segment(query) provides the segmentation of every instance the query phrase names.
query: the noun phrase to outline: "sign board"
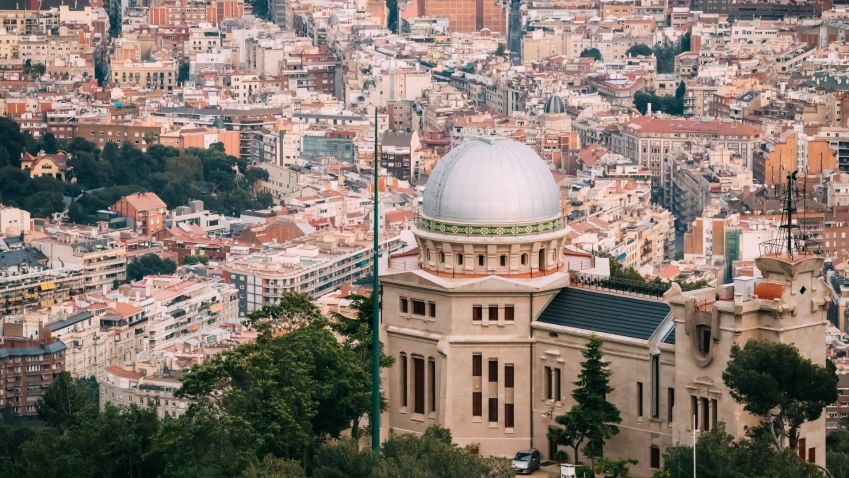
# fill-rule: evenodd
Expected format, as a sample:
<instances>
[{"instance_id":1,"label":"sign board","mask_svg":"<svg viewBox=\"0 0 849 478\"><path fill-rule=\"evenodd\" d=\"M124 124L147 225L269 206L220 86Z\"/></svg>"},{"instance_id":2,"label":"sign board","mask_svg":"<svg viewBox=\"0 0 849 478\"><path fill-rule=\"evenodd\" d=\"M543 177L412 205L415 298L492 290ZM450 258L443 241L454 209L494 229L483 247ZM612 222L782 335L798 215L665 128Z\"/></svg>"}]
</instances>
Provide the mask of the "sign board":
<instances>
[{"instance_id":1,"label":"sign board","mask_svg":"<svg viewBox=\"0 0 849 478\"><path fill-rule=\"evenodd\" d=\"M570 464L560 464L560 478L576 478L577 474L576 473L576 465Z\"/></svg>"}]
</instances>

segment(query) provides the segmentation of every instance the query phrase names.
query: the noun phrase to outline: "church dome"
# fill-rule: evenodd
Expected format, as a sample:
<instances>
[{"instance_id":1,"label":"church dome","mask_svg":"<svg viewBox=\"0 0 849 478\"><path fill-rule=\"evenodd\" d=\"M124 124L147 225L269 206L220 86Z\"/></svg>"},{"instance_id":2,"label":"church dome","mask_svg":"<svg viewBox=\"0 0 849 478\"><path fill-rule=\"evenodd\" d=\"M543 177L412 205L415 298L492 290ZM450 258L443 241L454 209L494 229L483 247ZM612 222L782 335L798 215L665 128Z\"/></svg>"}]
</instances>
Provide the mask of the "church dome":
<instances>
[{"instance_id":1,"label":"church dome","mask_svg":"<svg viewBox=\"0 0 849 478\"><path fill-rule=\"evenodd\" d=\"M530 147L509 139L494 137L480 137L470 139L450 151L435 167L428 181L423 198L423 215L428 219L451 224L482 225L517 225L539 223L560 218L560 193L548 166Z\"/></svg>"},{"instance_id":2,"label":"church dome","mask_svg":"<svg viewBox=\"0 0 849 478\"><path fill-rule=\"evenodd\" d=\"M566 112L566 108L565 104L563 100L559 95L553 95L549 97L544 106L544 113L549 114L558 114Z\"/></svg>"}]
</instances>

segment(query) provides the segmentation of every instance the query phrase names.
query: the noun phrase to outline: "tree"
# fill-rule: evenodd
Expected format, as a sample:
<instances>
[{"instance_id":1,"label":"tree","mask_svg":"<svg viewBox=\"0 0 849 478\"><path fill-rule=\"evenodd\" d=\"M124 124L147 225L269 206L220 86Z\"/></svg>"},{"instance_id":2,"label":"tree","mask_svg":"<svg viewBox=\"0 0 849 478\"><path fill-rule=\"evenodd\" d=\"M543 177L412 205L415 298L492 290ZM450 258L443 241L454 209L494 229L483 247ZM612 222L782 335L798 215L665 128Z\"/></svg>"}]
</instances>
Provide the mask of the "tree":
<instances>
[{"instance_id":1,"label":"tree","mask_svg":"<svg viewBox=\"0 0 849 478\"><path fill-rule=\"evenodd\" d=\"M502 57L504 56L506 51L506 47L504 43L499 43L494 54L497 57Z\"/></svg>"},{"instance_id":2,"label":"tree","mask_svg":"<svg viewBox=\"0 0 849 478\"><path fill-rule=\"evenodd\" d=\"M800 355L798 349L788 344L759 340L750 340L742 348L736 344L732 347L730 360L722 377L733 398L744 405L744 409L761 419L761 429L772 438L775 447L780 450L785 449L785 439L789 439L789 447L795 450L797 446L798 430L802 423L818 419L826 405L836 402L838 396L837 385L838 380L833 364L828 360L825 366L817 365Z\"/></svg>"},{"instance_id":3,"label":"tree","mask_svg":"<svg viewBox=\"0 0 849 478\"><path fill-rule=\"evenodd\" d=\"M591 48L585 49L580 53L580 58L593 58L597 61L602 61L602 56L600 51L596 48Z\"/></svg>"},{"instance_id":4,"label":"tree","mask_svg":"<svg viewBox=\"0 0 849 478\"><path fill-rule=\"evenodd\" d=\"M638 463L638 461L634 459L609 460L604 458L600 458L597 463L597 465L601 472L604 478L619 478L628 474L629 467Z\"/></svg>"},{"instance_id":5,"label":"tree","mask_svg":"<svg viewBox=\"0 0 849 478\"><path fill-rule=\"evenodd\" d=\"M839 429L828 433L826 437L826 461L827 467L833 478L849 478L849 431L843 426Z\"/></svg>"},{"instance_id":6,"label":"tree","mask_svg":"<svg viewBox=\"0 0 849 478\"><path fill-rule=\"evenodd\" d=\"M278 458L271 455L267 455L260 461L254 461L240 474L241 478L279 478L283 477L290 478L306 478L306 474L300 464L295 461Z\"/></svg>"},{"instance_id":7,"label":"tree","mask_svg":"<svg viewBox=\"0 0 849 478\"><path fill-rule=\"evenodd\" d=\"M74 378L67 372L62 372L56 377L51 385L47 390L38 405L38 415L46 423L56 428L67 429L74 425L78 425L80 420L85 420L97 415L99 403L99 387L94 377L80 378Z\"/></svg>"},{"instance_id":8,"label":"tree","mask_svg":"<svg viewBox=\"0 0 849 478\"><path fill-rule=\"evenodd\" d=\"M634 94L634 105L641 114L647 114L648 104L652 104L652 111L658 111L677 116L683 115L684 105L683 95L678 98L676 89L676 96L662 95L658 95L653 91L639 91Z\"/></svg>"},{"instance_id":9,"label":"tree","mask_svg":"<svg viewBox=\"0 0 849 478\"><path fill-rule=\"evenodd\" d=\"M558 444L571 447L574 452L575 464L579 463L580 451L583 443L583 453L593 461L603 456L603 448L605 441L619 432L618 424L621 420L618 409L605 398L614 390L609 383L610 371L607 364L603 361L602 340L593 335L588 341L583 352L584 361L572 394L576 404L564 415L556 417L556 422L563 427L550 430L550 437Z\"/></svg>"},{"instance_id":10,"label":"tree","mask_svg":"<svg viewBox=\"0 0 849 478\"><path fill-rule=\"evenodd\" d=\"M163 259L156 254L150 253L128 263L127 268L127 281L134 281L139 280L148 275L162 275L173 274L176 270L176 265L172 259Z\"/></svg>"},{"instance_id":11,"label":"tree","mask_svg":"<svg viewBox=\"0 0 849 478\"><path fill-rule=\"evenodd\" d=\"M647 45L640 43L632 45L626 52L626 55L630 57L635 56L652 56L653 52L652 48Z\"/></svg>"},{"instance_id":12,"label":"tree","mask_svg":"<svg viewBox=\"0 0 849 478\"><path fill-rule=\"evenodd\" d=\"M207 256L201 255L188 255L183 258L183 263L187 265L200 264L207 265L209 260Z\"/></svg>"},{"instance_id":13,"label":"tree","mask_svg":"<svg viewBox=\"0 0 849 478\"><path fill-rule=\"evenodd\" d=\"M697 459L697 477L745 478L754 477L778 477L823 478L823 473L816 465L804 462L798 455L790 450L778 451L763 436L735 441L725 430L724 424L720 423L717 427L700 435L696 445ZM693 448L689 446L671 446L664 453L662 468L655 474L655 478L693 478Z\"/></svg>"},{"instance_id":14,"label":"tree","mask_svg":"<svg viewBox=\"0 0 849 478\"><path fill-rule=\"evenodd\" d=\"M285 335L273 336L267 326L255 342L217 356L208 362L193 368L183 376L181 388L176 395L198 401L240 420L257 440L256 449L259 457L269 453L282 458L299 459L305 464L317 445L330 438L336 438L369 410L371 379L354 350L339 340L319 314L300 305L300 295L281 302L296 304L301 310L297 312L278 309L267 314L280 314L281 318L305 315L304 323Z\"/></svg>"},{"instance_id":15,"label":"tree","mask_svg":"<svg viewBox=\"0 0 849 478\"><path fill-rule=\"evenodd\" d=\"M686 86L684 82L683 81L678 84L678 85L676 89L675 96L676 99L682 99L685 97L686 91Z\"/></svg>"}]
</instances>

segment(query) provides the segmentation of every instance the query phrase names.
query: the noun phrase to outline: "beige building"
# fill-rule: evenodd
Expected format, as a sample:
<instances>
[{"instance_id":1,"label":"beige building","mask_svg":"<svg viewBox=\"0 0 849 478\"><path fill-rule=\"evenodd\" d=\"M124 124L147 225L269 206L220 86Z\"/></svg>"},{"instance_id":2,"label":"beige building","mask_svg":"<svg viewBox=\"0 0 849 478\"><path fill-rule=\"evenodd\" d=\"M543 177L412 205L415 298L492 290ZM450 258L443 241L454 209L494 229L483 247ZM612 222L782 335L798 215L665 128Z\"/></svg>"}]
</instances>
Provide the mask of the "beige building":
<instances>
[{"instance_id":1,"label":"beige building","mask_svg":"<svg viewBox=\"0 0 849 478\"><path fill-rule=\"evenodd\" d=\"M170 93L176 84L178 65L172 60L140 61L125 60L123 61L113 61L111 65L111 74L113 82L121 87L132 87L166 91Z\"/></svg>"},{"instance_id":2,"label":"beige building","mask_svg":"<svg viewBox=\"0 0 849 478\"><path fill-rule=\"evenodd\" d=\"M459 445L478 443L483 454L509 456L522 448L537 447L549 458L558 450L547 438L547 431L574 403L570 394L580 369L581 351L592 334L603 339L605 358L610 364L612 392L609 397L621 413L620 432L605 445L606 456L639 459L630 476L649 477L661 466L665 447L692 441L693 425L704 431L724 421L732 434L742 437L753 420L731 397L721 378L733 344L756 338L792 343L816 363L824 363L825 308L831 291L819 276L822 258L802 255L761 257L757 260L764 279L740 277L733 284L683 294L676 284L662 298L593 286L593 276L567 270L562 250L565 233L558 190L546 165L530 148L505 139L483 138L470 140L451 151L433 170L414 229L418 253L393 256L383 277L383 340L395 363L384 379L389 405L385 424L392 433L421 433L432 424L446 425ZM824 465L824 420L803 426L804 458Z\"/></svg>"}]
</instances>

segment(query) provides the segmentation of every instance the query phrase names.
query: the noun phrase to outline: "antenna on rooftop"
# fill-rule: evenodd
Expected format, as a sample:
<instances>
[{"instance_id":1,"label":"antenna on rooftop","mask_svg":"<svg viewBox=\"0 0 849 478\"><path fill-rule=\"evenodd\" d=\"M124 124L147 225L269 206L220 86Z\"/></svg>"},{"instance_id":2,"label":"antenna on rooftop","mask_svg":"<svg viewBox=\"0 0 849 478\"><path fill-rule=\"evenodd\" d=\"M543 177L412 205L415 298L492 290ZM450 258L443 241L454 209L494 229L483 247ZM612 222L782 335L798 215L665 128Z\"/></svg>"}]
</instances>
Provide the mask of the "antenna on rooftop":
<instances>
[{"instance_id":1,"label":"antenna on rooftop","mask_svg":"<svg viewBox=\"0 0 849 478\"><path fill-rule=\"evenodd\" d=\"M797 206L800 196L803 201L803 205L806 205L805 198L806 186L803 179L802 193L800 194L798 183L798 169L786 175L786 184L783 194L783 207L780 226L777 237L760 244L761 255L784 256L792 259L799 254L819 253L816 241L812 240L809 233L802 232L801 222L798 213ZM807 208L803 206L803 210L807 212Z\"/></svg>"}]
</instances>

